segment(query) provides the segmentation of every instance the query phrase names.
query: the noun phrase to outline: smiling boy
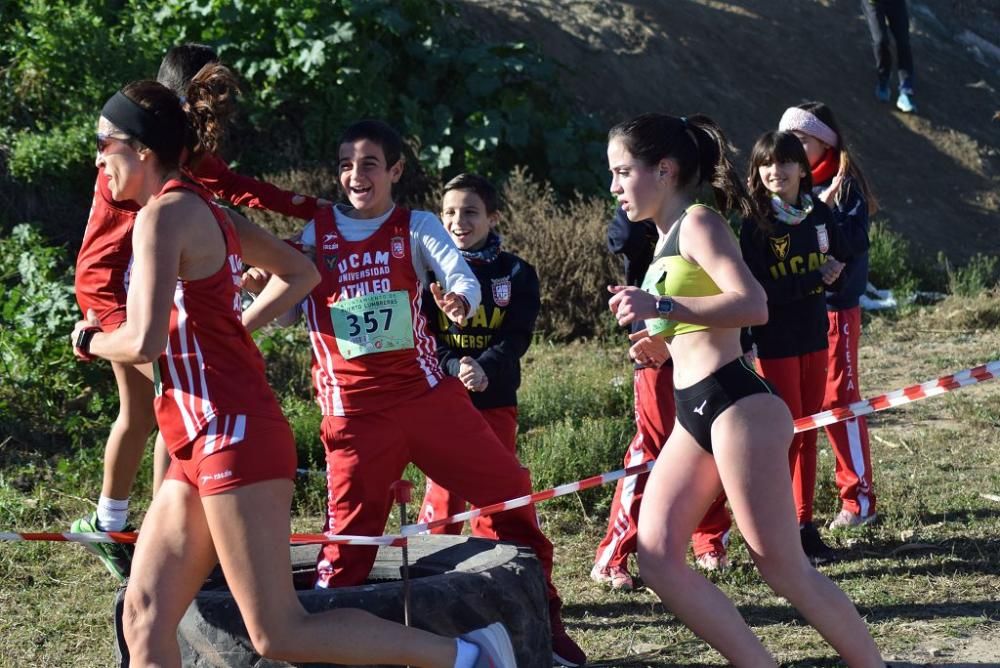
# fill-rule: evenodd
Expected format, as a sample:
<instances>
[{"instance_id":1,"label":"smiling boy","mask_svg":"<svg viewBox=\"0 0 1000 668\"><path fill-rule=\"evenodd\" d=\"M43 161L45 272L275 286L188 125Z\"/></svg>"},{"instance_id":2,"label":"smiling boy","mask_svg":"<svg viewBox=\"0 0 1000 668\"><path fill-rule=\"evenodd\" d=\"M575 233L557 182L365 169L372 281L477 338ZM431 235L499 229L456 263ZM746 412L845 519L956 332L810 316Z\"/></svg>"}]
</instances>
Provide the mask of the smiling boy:
<instances>
[{"instance_id":1,"label":"smiling boy","mask_svg":"<svg viewBox=\"0 0 1000 668\"><path fill-rule=\"evenodd\" d=\"M528 494L531 480L513 453L505 448L472 404L461 381L444 373L437 360L435 342L422 311L424 278L432 272L442 286L429 286L434 300L450 322L462 324L480 308L480 285L436 216L428 212L408 210L393 203L392 188L403 173L402 142L396 131L382 121L365 120L348 127L339 143L339 182L350 204L320 209L301 235L302 245L313 248L322 281L303 303L313 352L312 375L323 417L321 437L326 453L328 477L327 531L336 534L381 535L392 505L388 489L411 461L432 478L479 507ZM530 546L540 561L547 579L554 658L564 666L581 665L587 658L565 631L560 617L561 601L551 581L552 545L538 527L533 507L524 507L484 518L482 535ZM365 581L378 550L369 546L325 545L319 556L317 587L353 586Z\"/></svg>"},{"instance_id":2,"label":"smiling boy","mask_svg":"<svg viewBox=\"0 0 1000 668\"><path fill-rule=\"evenodd\" d=\"M461 174L445 184L442 205L442 220L448 233L470 266L481 287L482 303L464 326L453 322L430 301L425 309L431 330L437 337L437 356L446 373L461 380L471 399L503 445L512 453L516 453L517 417L517 390L521 380L520 360L530 345L540 305L538 277L532 266L512 253L501 250L501 238L495 231L500 215L496 189L484 178L475 174ZM429 478L419 521L426 522L463 511L466 502ZM433 533L461 534L461 523L435 529ZM471 521L474 536L480 535L478 518Z\"/></svg>"}]
</instances>

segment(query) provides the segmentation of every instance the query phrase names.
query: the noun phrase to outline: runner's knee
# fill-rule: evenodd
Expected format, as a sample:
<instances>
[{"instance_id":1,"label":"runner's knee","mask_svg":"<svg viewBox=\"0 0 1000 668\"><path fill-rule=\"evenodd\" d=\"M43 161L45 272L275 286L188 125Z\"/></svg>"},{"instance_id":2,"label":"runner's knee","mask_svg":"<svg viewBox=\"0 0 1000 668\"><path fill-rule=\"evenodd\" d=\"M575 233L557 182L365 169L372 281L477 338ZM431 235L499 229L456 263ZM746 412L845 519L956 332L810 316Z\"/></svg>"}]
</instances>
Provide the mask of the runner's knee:
<instances>
[{"instance_id":1,"label":"runner's knee","mask_svg":"<svg viewBox=\"0 0 1000 668\"><path fill-rule=\"evenodd\" d=\"M122 618L124 635L128 646L134 657L140 656L159 643L175 640L176 624L171 624L157 613L152 597L147 593L131 588L126 591Z\"/></svg>"}]
</instances>

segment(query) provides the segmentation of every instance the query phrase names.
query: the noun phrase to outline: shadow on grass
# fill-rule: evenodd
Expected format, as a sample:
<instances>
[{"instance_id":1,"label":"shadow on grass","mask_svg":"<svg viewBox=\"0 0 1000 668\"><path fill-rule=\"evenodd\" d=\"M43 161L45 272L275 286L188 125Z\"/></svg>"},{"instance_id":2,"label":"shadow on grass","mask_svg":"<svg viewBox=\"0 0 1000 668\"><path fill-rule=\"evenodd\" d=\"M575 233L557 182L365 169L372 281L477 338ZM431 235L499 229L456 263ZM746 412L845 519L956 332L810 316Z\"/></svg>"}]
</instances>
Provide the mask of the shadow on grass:
<instances>
[{"instance_id":1,"label":"shadow on grass","mask_svg":"<svg viewBox=\"0 0 1000 668\"><path fill-rule=\"evenodd\" d=\"M603 658L586 665L592 668L716 668L719 664L693 663L677 663L670 660L665 655L668 650L664 649L625 657ZM923 668L927 667L974 668L1000 668L1000 663L991 662L985 663L971 663L967 662L949 663L936 662L932 664L901 662L892 661L886 664L887 668ZM841 668L844 664L839 660L823 657L803 659L788 663L780 664L784 668Z\"/></svg>"},{"instance_id":2,"label":"shadow on grass","mask_svg":"<svg viewBox=\"0 0 1000 668\"><path fill-rule=\"evenodd\" d=\"M564 616L571 620L573 629L586 630L632 629L652 615L657 617L656 624L663 627L682 627L679 621L657 604L653 610L648 602L616 602L590 603L583 605L566 604L563 609ZM883 621L920 620L973 617L995 619L1000 617L1000 601L988 600L950 603L859 606L859 612L871 623ZM774 625L806 625L805 620L789 605L739 605L737 609L750 626L759 627Z\"/></svg>"},{"instance_id":3,"label":"shadow on grass","mask_svg":"<svg viewBox=\"0 0 1000 668\"><path fill-rule=\"evenodd\" d=\"M1000 575L1000 563L992 557L1000 552L1000 540L993 538L977 538L957 537L934 541L921 539L919 535L907 542L874 538L864 539L850 549L837 551L841 563L849 564L854 561L868 561L862 568L846 573L846 577L875 577L925 575L949 576L954 575Z\"/></svg>"}]
</instances>

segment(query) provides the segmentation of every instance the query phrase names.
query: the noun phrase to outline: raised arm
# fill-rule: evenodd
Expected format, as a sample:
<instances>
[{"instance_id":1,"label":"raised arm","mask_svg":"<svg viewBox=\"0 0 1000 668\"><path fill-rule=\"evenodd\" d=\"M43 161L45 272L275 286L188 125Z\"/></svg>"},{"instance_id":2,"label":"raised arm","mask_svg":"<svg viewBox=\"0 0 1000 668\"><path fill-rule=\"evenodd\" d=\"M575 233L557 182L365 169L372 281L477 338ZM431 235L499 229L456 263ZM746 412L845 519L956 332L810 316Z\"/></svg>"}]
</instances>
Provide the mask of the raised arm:
<instances>
[{"instance_id":1,"label":"raised arm","mask_svg":"<svg viewBox=\"0 0 1000 668\"><path fill-rule=\"evenodd\" d=\"M318 201L316 197L300 195L277 187L272 184L233 172L223 160L214 154L209 153L202 156L191 169L191 176L216 196L237 206L245 206L273 211L288 216L308 220L314 216Z\"/></svg>"},{"instance_id":2,"label":"raised arm","mask_svg":"<svg viewBox=\"0 0 1000 668\"><path fill-rule=\"evenodd\" d=\"M420 211L422 215L411 222L411 233L416 257L418 276L424 276L433 272L444 289L436 289L432 283L431 290L439 305L453 321L457 321L474 313L480 304L481 297L480 286L468 264L445 230L439 219L432 214ZM464 314L457 313L462 309L455 307L456 300L461 300L467 308Z\"/></svg>"},{"instance_id":3,"label":"raised arm","mask_svg":"<svg viewBox=\"0 0 1000 668\"><path fill-rule=\"evenodd\" d=\"M243 314L243 324L251 332L280 316L284 315L294 308L320 280L319 272L308 257L253 223L237 212L230 211L229 215L235 226L239 236L245 263L264 270L271 276L250 307Z\"/></svg>"},{"instance_id":4,"label":"raised arm","mask_svg":"<svg viewBox=\"0 0 1000 668\"><path fill-rule=\"evenodd\" d=\"M735 328L767 322L767 296L743 260L739 248L727 223L719 214L705 207L697 207L688 214L680 231L681 254L688 260L701 266L721 291L718 295L699 297L671 297L674 303L670 319L679 322L717 327ZM610 290L617 293L608 304L621 325L628 324L637 319L649 319L659 317L656 308L657 297L636 288L615 286Z\"/></svg>"}]
</instances>

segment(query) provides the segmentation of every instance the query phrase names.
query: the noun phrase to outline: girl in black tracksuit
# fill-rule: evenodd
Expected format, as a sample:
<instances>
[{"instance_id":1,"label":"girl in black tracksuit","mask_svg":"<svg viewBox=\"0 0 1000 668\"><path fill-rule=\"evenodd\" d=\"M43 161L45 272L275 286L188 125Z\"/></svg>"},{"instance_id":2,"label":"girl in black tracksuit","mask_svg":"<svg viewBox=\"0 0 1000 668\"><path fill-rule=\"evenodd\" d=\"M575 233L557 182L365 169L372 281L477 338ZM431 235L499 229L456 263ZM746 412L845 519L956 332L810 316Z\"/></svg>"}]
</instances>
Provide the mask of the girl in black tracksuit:
<instances>
[{"instance_id":1,"label":"girl in black tracksuit","mask_svg":"<svg viewBox=\"0 0 1000 668\"><path fill-rule=\"evenodd\" d=\"M825 288L835 285L850 253L828 207L810 194L812 183L808 159L799 140L792 133L770 132L760 138L753 149L749 176L750 190L756 214L742 222L741 247L744 259L767 293L769 318L765 325L751 327L750 333L756 349L758 371L778 389L795 419L818 412L823 401L827 367L827 321ZM804 550L815 564L834 559L833 551L823 543L812 521L816 468L816 430L794 435L789 451L794 494Z\"/></svg>"}]
</instances>

